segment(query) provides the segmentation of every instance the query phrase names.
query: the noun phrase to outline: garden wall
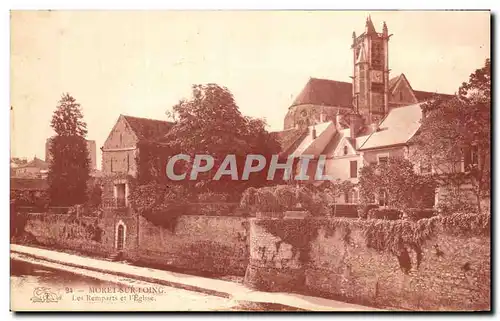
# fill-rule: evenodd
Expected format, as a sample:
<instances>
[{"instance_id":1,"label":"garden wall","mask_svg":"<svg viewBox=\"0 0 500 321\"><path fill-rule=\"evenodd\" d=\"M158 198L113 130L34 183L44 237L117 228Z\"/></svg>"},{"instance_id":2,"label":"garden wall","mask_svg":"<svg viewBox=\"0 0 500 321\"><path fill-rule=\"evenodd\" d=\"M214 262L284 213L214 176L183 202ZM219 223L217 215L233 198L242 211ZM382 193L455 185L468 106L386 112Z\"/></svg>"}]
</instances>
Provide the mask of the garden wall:
<instances>
[{"instance_id":1,"label":"garden wall","mask_svg":"<svg viewBox=\"0 0 500 321\"><path fill-rule=\"evenodd\" d=\"M385 240L367 240L377 235L369 236L363 226L366 221L344 219L288 220L250 219L250 263L245 280L246 284L260 289L282 291L290 290L335 298L380 307L388 307L417 310L487 310L490 306L490 236L459 236L441 232L429 238L419 246L405 246L410 257L393 254L378 248ZM389 224L387 231L396 236L398 223L385 221L377 224ZM419 230L425 232L422 226Z\"/></svg>"},{"instance_id":2,"label":"garden wall","mask_svg":"<svg viewBox=\"0 0 500 321\"><path fill-rule=\"evenodd\" d=\"M107 257L116 252L116 234L118 225L123 225L125 229L124 258L132 261L144 263L152 266L165 267L187 271L199 271L211 274L238 275L243 276L248 264L248 225L247 218L242 217L206 216L180 216L170 228L155 226L142 217L138 217L125 209L117 210L108 209L100 219L81 217L77 218L71 215L39 214L29 214L25 230L33 235L39 244L56 249L67 249L90 254ZM100 237L96 239L94 226L98 226Z\"/></svg>"}]
</instances>

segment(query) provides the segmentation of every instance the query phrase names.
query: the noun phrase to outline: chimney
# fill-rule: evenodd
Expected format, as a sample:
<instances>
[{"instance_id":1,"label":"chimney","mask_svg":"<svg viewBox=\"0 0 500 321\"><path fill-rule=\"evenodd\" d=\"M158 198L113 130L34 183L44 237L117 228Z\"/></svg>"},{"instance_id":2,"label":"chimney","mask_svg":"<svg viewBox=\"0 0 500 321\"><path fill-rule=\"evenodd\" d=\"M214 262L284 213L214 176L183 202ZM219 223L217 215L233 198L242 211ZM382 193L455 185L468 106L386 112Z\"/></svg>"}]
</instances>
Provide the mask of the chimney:
<instances>
[{"instance_id":1,"label":"chimney","mask_svg":"<svg viewBox=\"0 0 500 321\"><path fill-rule=\"evenodd\" d=\"M324 123L325 119L324 118L323 109L320 114L320 122L318 123Z\"/></svg>"},{"instance_id":2,"label":"chimney","mask_svg":"<svg viewBox=\"0 0 500 321\"><path fill-rule=\"evenodd\" d=\"M317 138L317 135L316 130L314 125L313 124L312 131L312 136L313 140Z\"/></svg>"}]
</instances>

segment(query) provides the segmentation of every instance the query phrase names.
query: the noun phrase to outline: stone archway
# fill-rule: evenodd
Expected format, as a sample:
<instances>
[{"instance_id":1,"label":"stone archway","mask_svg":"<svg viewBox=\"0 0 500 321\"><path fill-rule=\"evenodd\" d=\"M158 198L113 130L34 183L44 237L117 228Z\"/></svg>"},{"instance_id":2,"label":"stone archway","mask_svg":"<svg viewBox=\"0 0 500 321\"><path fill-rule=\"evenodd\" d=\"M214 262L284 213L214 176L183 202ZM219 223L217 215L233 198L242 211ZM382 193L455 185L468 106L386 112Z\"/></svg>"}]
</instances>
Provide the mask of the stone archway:
<instances>
[{"instance_id":1,"label":"stone archway","mask_svg":"<svg viewBox=\"0 0 500 321\"><path fill-rule=\"evenodd\" d=\"M126 226L122 220L121 220L117 223L115 231L115 249L119 252L123 252L125 248L126 236Z\"/></svg>"}]
</instances>

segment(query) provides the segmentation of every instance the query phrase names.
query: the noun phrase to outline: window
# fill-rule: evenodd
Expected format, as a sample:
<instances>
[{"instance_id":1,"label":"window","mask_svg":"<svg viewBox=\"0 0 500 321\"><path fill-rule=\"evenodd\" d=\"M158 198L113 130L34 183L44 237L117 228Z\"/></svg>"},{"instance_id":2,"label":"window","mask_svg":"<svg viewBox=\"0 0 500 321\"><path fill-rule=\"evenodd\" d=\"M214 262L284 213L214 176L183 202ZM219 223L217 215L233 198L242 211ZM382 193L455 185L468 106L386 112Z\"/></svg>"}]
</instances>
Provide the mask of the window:
<instances>
[{"instance_id":1,"label":"window","mask_svg":"<svg viewBox=\"0 0 500 321\"><path fill-rule=\"evenodd\" d=\"M122 146L123 138L122 132L121 134L120 132L119 138L120 142L120 146Z\"/></svg>"},{"instance_id":2,"label":"window","mask_svg":"<svg viewBox=\"0 0 500 321\"><path fill-rule=\"evenodd\" d=\"M378 164L386 164L388 162L389 156L388 154L380 154L382 155L377 155Z\"/></svg>"},{"instance_id":3,"label":"window","mask_svg":"<svg viewBox=\"0 0 500 321\"><path fill-rule=\"evenodd\" d=\"M350 161L350 178L357 178L358 171L357 162L358 161Z\"/></svg>"},{"instance_id":4,"label":"window","mask_svg":"<svg viewBox=\"0 0 500 321\"><path fill-rule=\"evenodd\" d=\"M343 155L347 155L348 153L348 146L344 146L343 151Z\"/></svg>"},{"instance_id":5,"label":"window","mask_svg":"<svg viewBox=\"0 0 500 321\"><path fill-rule=\"evenodd\" d=\"M110 171L113 172L113 157L111 157L110 162Z\"/></svg>"},{"instance_id":6,"label":"window","mask_svg":"<svg viewBox=\"0 0 500 321\"><path fill-rule=\"evenodd\" d=\"M399 100L402 101L403 101L403 92L399 92Z\"/></svg>"},{"instance_id":7,"label":"window","mask_svg":"<svg viewBox=\"0 0 500 321\"><path fill-rule=\"evenodd\" d=\"M125 203L126 197L125 192L126 194L125 188L126 190L125 184L115 184L116 194L116 206L119 207L125 207L126 205L126 201Z\"/></svg>"},{"instance_id":8,"label":"window","mask_svg":"<svg viewBox=\"0 0 500 321\"><path fill-rule=\"evenodd\" d=\"M388 198L387 192L385 190L381 189L378 194L378 200L379 206L387 206Z\"/></svg>"},{"instance_id":9,"label":"window","mask_svg":"<svg viewBox=\"0 0 500 321\"><path fill-rule=\"evenodd\" d=\"M130 166L130 156L131 155L127 154L127 174L129 172Z\"/></svg>"}]
</instances>

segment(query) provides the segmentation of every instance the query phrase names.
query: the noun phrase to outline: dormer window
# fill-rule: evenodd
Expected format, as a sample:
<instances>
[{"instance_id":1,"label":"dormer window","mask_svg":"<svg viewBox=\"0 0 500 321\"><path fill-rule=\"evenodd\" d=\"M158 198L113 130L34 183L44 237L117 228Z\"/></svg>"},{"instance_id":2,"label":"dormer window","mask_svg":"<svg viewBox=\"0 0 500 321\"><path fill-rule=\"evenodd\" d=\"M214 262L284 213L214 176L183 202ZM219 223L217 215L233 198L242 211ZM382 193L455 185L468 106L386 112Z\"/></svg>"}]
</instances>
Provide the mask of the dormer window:
<instances>
[{"instance_id":1,"label":"dormer window","mask_svg":"<svg viewBox=\"0 0 500 321\"><path fill-rule=\"evenodd\" d=\"M346 146L344 146L343 151L343 155L347 155L348 153L348 147Z\"/></svg>"}]
</instances>

